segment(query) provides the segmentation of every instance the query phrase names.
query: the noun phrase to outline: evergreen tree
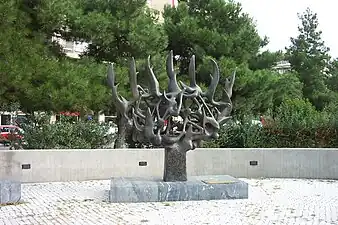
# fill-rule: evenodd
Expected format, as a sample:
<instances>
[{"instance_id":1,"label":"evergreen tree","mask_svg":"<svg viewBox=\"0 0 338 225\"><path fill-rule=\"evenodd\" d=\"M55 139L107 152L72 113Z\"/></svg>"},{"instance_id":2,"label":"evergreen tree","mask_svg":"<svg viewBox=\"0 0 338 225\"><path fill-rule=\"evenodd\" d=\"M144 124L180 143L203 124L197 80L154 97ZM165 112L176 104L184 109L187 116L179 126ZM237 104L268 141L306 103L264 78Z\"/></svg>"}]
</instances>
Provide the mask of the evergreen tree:
<instances>
[{"instance_id":1,"label":"evergreen tree","mask_svg":"<svg viewBox=\"0 0 338 225\"><path fill-rule=\"evenodd\" d=\"M204 58L210 56L218 60L223 57L235 60L236 63L246 62L256 55L262 45L266 44L265 39L261 39L251 18L246 14L242 12L241 4L226 0L206 0L202 1L198 0L190 0L188 1L180 1L177 8L166 7L164 11L164 27L168 36L169 41L167 50L174 50L174 53L179 56L180 70L180 74L186 74L190 57L195 53L197 62L201 63ZM200 72L200 78L205 81L209 79L209 74L204 74Z\"/></svg>"},{"instance_id":2,"label":"evergreen tree","mask_svg":"<svg viewBox=\"0 0 338 225\"><path fill-rule=\"evenodd\" d=\"M329 93L325 82L327 78L327 72L330 60L329 49L325 44L321 37L322 32L317 29L319 24L317 14L312 12L308 7L305 12L299 15L299 18L302 24L298 27L299 35L295 38L291 38L291 45L287 49L287 59L291 63L292 69L298 73L300 79L303 84L303 93L304 97L309 99L314 106L318 109L323 109L330 99Z\"/></svg>"}]
</instances>

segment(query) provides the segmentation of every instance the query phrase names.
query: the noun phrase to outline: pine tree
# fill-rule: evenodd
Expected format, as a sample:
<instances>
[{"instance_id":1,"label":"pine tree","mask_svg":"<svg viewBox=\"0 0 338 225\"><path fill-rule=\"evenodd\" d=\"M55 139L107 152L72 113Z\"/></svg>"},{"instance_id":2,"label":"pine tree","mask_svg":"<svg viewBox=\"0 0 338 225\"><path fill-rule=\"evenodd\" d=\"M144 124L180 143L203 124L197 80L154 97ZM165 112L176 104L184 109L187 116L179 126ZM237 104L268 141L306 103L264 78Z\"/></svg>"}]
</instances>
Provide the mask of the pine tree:
<instances>
[{"instance_id":1,"label":"pine tree","mask_svg":"<svg viewBox=\"0 0 338 225\"><path fill-rule=\"evenodd\" d=\"M319 20L318 22L317 14L312 12L308 7L303 14L299 14L298 16L301 21L301 25L298 27L299 35L295 38L291 38L291 46L287 48L287 59L291 63L292 69L298 73L300 79L303 84L303 94L305 98L308 98L317 109L323 109L329 100L328 91L324 81L328 78L326 74L330 59L329 48L325 46L325 44L321 37L322 32L318 30Z\"/></svg>"}]
</instances>

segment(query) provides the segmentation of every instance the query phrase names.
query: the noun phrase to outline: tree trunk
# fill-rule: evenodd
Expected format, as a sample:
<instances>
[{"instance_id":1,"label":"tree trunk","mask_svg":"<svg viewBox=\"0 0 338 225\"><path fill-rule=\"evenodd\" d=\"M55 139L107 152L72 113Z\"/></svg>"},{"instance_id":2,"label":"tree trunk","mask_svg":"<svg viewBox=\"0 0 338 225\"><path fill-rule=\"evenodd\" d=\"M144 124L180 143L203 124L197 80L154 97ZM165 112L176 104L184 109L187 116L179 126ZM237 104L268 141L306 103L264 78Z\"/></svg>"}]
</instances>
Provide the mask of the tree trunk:
<instances>
[{"instance_id":1,"label":"tree trunk","mask_svg":"<svg viewBox=\"0 0 338 225\"><path fill-rule=\"evenodd\" d=\"M165 182L182 181L187 181L186 160L186 153L185 151L181 152L178 145L174 147L170 148L165 148L164 174L163 179Z\"/></svg>"},{"instance_id":2,"label":"tree trunk","mask_svg":"<svg viewBox=\"0 0 338 225\"><path fill-rule=\"evenodd\" d=\"M117 120L118 132L114 147L116 149L122 149L127 148L126 140L126 136L128 131L127 130L127 119L126 119L122 116L120 114L117 116Z\"/></svg>"}]
</instances>

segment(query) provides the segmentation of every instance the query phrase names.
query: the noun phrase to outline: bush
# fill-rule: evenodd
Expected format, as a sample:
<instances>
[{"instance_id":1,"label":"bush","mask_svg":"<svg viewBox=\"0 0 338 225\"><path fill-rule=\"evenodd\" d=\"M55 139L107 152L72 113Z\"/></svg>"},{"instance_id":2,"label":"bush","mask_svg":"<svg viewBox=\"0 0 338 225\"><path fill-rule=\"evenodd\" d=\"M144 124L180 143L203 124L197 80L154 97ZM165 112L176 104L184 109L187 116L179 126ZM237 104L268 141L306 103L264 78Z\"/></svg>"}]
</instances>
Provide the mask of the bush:
<instances>
[{"instance_id":1,"label":"bush","mask_svg":"<svg viewBox=\"0 0 338 225\"><path fill-rule=\"evenodd\" d=\"M230 148L309 148L313 147L320 148L331 148L338 147L338 119L336 113L338 111L331 109L323 112L319 112L312 106L310 102L300 99L288 100L283 102L276 112L275 117L272 123L267 125L262 128L251 124L251 119L245 119L239 123L230 123L220 129L220 139L204 143L203 147Z\"/></svg>"},{"instance_id":2,"label":"bush","mask_svg":"<svg viewBox=\"0 0 338 225\"><path fill-rule=\"evenodd\" d=\"M51 124L43 118L35 118L30 120L25 124L23 125L24 133L24 138L27 143L27 146L23 146L28 149L92 149L103 148L112 142L114 138L112 134L108 134L109 126L102 125L96 122L90 121L84 121L72 122L66 119L62 119L62 122L58 122L54 124Z\"/></svg>"},{"instance_id":3,"label":"bush","mask_svg":"<svg viewBox=\"0 0 338 225\"><path fill-rule=\"evenodd\" d=\"M270 128L270 132L272 132L278 141L278 147L336 147L337 131L337 127L332 119L332 115L325 112L318 112L310 102L299 99L289 100L282 103L277 112L275 127Z\"/></svg>"},{"instance_id":4,"label":"bush","mask_svg":"<svg viewBox=\"0 0 338 225\"><path fill-rule=\"evenodd\" d=\"M252 124L252 120L250 117L246 117L241 121L234 122L234 121L227 124L220 129L219 135L220 135L218 139L203 143L203 147L208 148L241 148L260 147L265 140L262 134L262 126Z\"/></svg>"}]
</instances>

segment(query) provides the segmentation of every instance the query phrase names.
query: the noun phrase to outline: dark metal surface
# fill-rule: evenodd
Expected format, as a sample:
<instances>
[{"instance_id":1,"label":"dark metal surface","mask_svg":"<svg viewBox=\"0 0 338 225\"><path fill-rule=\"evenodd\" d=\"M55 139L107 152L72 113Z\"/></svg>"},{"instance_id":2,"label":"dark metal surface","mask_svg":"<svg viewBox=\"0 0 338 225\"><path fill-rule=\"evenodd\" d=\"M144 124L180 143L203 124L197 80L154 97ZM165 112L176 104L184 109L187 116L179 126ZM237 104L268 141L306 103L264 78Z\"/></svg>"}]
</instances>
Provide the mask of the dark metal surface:
<instances>
[{"instance_id":1,"label":"dark metal surface","mask_svg":"<svg viewBox=\"0 0 338 225\"><path fill-rule=\"evenodd\" d=\"M235 72L231 77L227 79L223 90L224 92L222 101L215 101L214 96L220 77L219 67L215 61L211 60L213 67L213 71L210 84L205 92L196 84L195 56L191 56L189 70L190 85L177 81L173 63L173 53L171 50L167 58L167 63L166 67L169 80L167 91L161 91L158 82L151 65L149 56L147 68L149 75L149 85L147 90L137 84L137 75L134 57L132 58L130 66L130 85L132 93L132 97L129 101L119 95L117 90L118 84L115 84L115 80L114 65L110 63L108 71L108 83L112 90L112 96L113 102L121 118L124 122L125 126L131 128L134 141L143 142L150 142L155 146L163 146L166 150L164 178L165 181L182 181L186 180L186 152L194 149L199 146L201 140L209 140L214 138L218 138L218 131L222 125L229 119L232 108L231 96L235 77Z\"/></svg>"}]
</instances>

